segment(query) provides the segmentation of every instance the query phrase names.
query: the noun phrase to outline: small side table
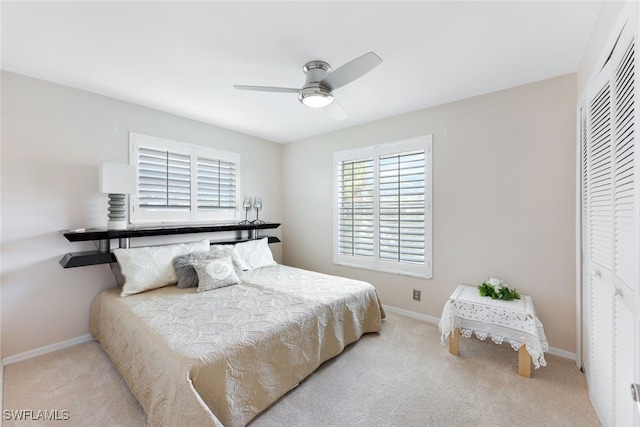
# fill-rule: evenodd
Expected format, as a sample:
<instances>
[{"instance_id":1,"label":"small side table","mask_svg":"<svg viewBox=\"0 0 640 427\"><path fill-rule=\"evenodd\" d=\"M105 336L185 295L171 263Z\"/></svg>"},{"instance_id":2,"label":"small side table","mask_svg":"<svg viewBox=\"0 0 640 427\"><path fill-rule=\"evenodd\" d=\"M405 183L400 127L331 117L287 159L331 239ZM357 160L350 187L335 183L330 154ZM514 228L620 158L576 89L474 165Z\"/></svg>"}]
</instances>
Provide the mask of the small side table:
<instances>
[{"instance_id":1,"label":"small side table","mask_svg":"<svg viewBox=\"0 0 640 427\"><path fill-rule=\"evenodd\" d=\"M544 352L548 351L548 343L541 323L537 317L531 298L522 294L520 300L507 301L480 296L477 287L460 285L451 295L445 305L439 325L442 345L449 337L449 353L457 355L459 351L459 336L470 337L474 333L479 339L483 340L489 337L497 344L507 341L519 354L519 361L518 374L527 378L531 378L531 363L536 369L542 366L546 366Z\"/></svg>"}]
</instances>

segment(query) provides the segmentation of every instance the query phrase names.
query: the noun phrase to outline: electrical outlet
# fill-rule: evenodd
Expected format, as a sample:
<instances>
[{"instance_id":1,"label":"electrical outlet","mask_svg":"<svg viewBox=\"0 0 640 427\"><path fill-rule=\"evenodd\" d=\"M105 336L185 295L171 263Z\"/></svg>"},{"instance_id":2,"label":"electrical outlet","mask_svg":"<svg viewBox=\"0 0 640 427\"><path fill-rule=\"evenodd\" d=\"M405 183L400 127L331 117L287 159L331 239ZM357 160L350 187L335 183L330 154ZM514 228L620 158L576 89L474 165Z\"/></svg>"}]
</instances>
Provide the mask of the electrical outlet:
<instances>
[{"instance_id":1,"label":"electrical outlet","mask_svg":"<svg viewBox=\"0 0 640 427\"><path fill-rule=\"evenodd\" d=\"M420 301L421 299L421 291L416 289L414 289L413 292L413 300Z\"/></svg>"}]
</instances>

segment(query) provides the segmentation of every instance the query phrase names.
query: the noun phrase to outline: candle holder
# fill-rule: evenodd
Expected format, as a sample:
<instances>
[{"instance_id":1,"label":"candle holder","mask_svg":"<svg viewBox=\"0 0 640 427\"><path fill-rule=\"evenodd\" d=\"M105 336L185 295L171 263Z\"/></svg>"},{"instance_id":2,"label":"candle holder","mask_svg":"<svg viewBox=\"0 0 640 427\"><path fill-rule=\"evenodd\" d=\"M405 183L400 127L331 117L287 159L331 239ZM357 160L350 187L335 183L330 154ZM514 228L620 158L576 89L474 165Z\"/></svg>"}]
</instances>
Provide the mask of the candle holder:
<instances>
[{"instance_id":1,"label":"candle holder","mask_svg":"<svg viewBox=\"0 0 640 427\"><path fill-rule=\"evenodd\" d=\"M243 225L248 225L252 223L252 222L248 220L249 211L252 209L252 199L249 197L245 196L244 199L243 204L243 208L245 211L245 219L238 224Z\"/></svg>"},{"instance_id":2,"label":"candle holder","mask_svg":"<svg viewBox=\"0 0 640 427\"><path fill-rule=\"evenodd\" d=\"M256 211L256 220L252 221L252 224L258 225L262 224L266 223L265 222L259 219L259 212L262 208L262 198L257 196L254 200L253 207Z\"/></svg>"}]
</instances>

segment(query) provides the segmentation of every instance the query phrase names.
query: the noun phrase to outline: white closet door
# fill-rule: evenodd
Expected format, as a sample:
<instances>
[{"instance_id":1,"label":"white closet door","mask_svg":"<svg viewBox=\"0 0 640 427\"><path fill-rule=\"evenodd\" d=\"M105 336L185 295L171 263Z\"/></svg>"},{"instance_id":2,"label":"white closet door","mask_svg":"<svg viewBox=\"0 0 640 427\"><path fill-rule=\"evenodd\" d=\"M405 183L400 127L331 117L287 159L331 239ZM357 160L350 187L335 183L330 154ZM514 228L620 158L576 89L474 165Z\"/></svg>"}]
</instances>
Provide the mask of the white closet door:
<instances>
[{"instance_id":1,"label":"white closet door","mask_svg":"<svg viewBox=\"0 0 640 427\"><path fill-rule=\"evenodd\" d=\"M635 405L631 397L630 386L634 378L634 365L638 362L635 357L634 332L634 307L627 305L633 298L616 295L614 302L614 368L613 377L614 389L613 426L639 426Z\"/></svg>"},{"instance_id":2,"label":"white closet door","mask_svg":"<svg viewBox=\"0 0 640 427\"><path fill-rule=\"evenodd\" d=\"M612 179L612 148L611 111L611 86L607 78L604 83L598 86L598 90L589 103L588 158L589 156L588 183L589 233L589 252L591 261L598 264L603 268L610 268L613 257L613 229L612 206L613 202Z\"/></svg>"},{"instance_id":3,"label":"white closet door","mask_svg":"<svg viewBox=\"0 0 640 427\"><path fill-rule=\"evenodd\" d=\"M638 203L637 128L635 67L636 49L633 31L633 19L630 19L620 37L615 54L612 58L615 68L613 78L613 133L614 137L613 156L613 185L614 199L613 210L614 232L614 256L612 285L614 289L613 316L614 344L614 393L613 424L619 426L633 426L636 418L634 403L629 397L631 383L635 376L635 341L634 324L635 302L638 289Z\"/></svg>"},{"instance_id":4,"label":"white closet door","mask_svg":"<svg viewBox=\"0 0 640 427\"><path fill-rule=\"evenodd\" d=\"M636 272L637 266L637 212L636 201L637 197L636 178L636 149L635 145L636 135L635 123L636 119L635 104L635 78L634 74L635 46L634 39L621 38L618 43L622 58L616 67L613 80L613 108L614 124L613 171L614 198L613 209L614 233L614 273L618 283L632 293L635 289L637 282Z\"/></svg>"},{"instance_id":5,"label":"white closet door","mask_svg":"<svg viewBox=\"0 0 640 427\"><path fill-rule=\"evenodd\" d=\"M586 104L580 111L581 160L583 287L585 305L584 316L584 363L591 400L604 426L640 426L640 419L630 395L630 384L638 380L640 373L639 311L640 291L638 284L640 276L640 225L638 172L640 168L638 150L637 78L635 80L636 50L635 8L621 23L619 33L604 59L601 71L588 85Z\"/></svg>"},{"instance_id":6,"label":"white closet door","mask_svg":"<svg viewBox=\"0 0 640 427\"><path fill-rule=\"evenodd\" d=\"M588 242L588 268L590 315L589 357L590 363L588 367L589 383L594 405L605 425L612 425L613 399L613 345L612 336L613 314L612 308L613 296L610 267L613 259L613 228L612 207L613 203L612 164L611 85L607 74L603 74L598 84L594 84L595 93L591 97L588 104L587 154L588 158L587 176Z\"/></svg>"},{"instance_id":7,"label":"white closet door","mask_svg":"<svg viewBox=\"0 0 640 427\"><path fill-rule=\"evenodd\" d=\"M589 269L589 264L590 254L589 249L590 245L589 222L589 195L588 188L589 178L588 143L587 132L588 128L587 124L588 110L587 106L583 105L579 110L580 124L579 128L580 138L581 174L580 172L581 210L581 226L580 251L582 263L581 267L582 287L581 311L582 319L591 319L591 288ZM581 332L582 344L581 353L583 365L588 373L591 371L591 321L584 321L580 324L582 328Z\"/></svg>"}]
</instances>

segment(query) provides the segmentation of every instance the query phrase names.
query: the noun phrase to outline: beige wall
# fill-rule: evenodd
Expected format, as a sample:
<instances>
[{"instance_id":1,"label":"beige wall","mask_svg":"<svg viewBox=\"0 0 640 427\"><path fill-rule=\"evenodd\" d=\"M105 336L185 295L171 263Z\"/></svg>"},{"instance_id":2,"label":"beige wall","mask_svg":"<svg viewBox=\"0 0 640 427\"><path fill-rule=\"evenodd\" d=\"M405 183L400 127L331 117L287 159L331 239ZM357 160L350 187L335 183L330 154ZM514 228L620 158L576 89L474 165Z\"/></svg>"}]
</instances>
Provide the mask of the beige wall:
<instances>
[{"instance_id":1,"label":"beige wall","mask_svg":"<svg viewBox=\"0 0 640 427\"><path fill-rule=\"evenodd\" d=\"M2 358L87 334L88 312L93 296L114 284L107 266L62 269L57 263L65 252L94 249L90 244L68 243L57 230L104 225L106 197L97 193L97 170L102 161L127 162L127 132L137 132L243 153L243 194L261 194L265 198L264 218L284 223L278 233L285 243L271 247L278 262L370 281L378 288L383 303L438 319L445 300L459 283L476 284L490 276L498 276L533 298L552 347L575 353L575 279L574 240L576 75L569 75L391 118L283 146L102 96L6 72L2 74ZM427 280L338 266L332 264L332 152L424 134L434 135L434 276ZM422 289L422 302L411 301L412 289Z\"/></svg>"},{"instance_id":2,"label":"beige wall","mask_svg":"<svg viewBox=\"0 0 640 427\"><path fill-rule=\"evenodd\" d=\"M288 144L283 149L284 223L283 261L287 264L368 281L375 285L384 304L436 318L440 317L444 303L456 286L462 283L474 285L489 277L499 277L525 294L531 295L551 346L572 353L576 351L575 239L575 137L576 75L572 74L552 79L415 112ZM424 134L433 134L433 207L433 279L427 280L334 265L332 261L332 156L335 151L407 138ZM422 302L412 301L412 289L422 290Z\"/></svg>"},{"instance_id":3,"label":"beige wall","mask_svg":"<svg viewBox=\"0 0 640 427\"><path fill-rule=\"evenodd\" d=\"M128 132L135 132L242 153L242 194L264 196L264 209L260 218L278 222L282 219L281 155L282 145L98 95L10 73L2 72L2 156L1 160L2 206L2 323L2 358L88 334L88 317L91 300L102 290L114 285L113 277L107 265L64 269L57 263L65 253L95 249L91 243L69 243L57 230L106 225L107 197L98 193L98 168L101 162L128 162ZM277 261L281 260L281 244L271 246ZM194 234L192 240L202 237Z\"/></svg>"}]
</instances>

